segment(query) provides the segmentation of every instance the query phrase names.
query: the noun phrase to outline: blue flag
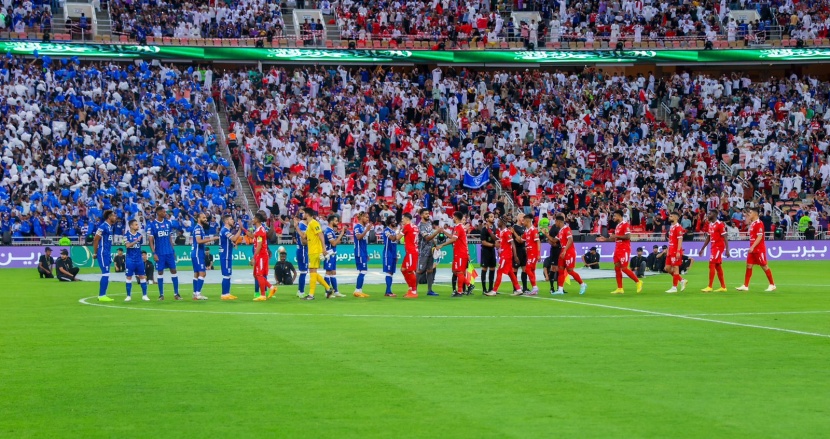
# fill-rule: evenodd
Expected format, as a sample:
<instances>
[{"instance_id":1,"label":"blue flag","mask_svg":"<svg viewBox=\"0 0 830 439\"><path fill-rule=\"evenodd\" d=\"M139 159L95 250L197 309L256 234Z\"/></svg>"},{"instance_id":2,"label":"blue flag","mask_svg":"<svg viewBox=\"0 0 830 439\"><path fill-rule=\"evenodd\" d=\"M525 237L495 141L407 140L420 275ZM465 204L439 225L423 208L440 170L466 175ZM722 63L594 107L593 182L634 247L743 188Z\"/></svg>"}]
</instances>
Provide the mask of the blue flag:
<instances>
[{"instance_id":1,"label":"blue flag","mask_svg":"<svg viewBox=\"0 0 830 439\"><path fill-rule=\"evenodd\" d=\"M474 189L478 189L488 184L490 177L490 172L489 168L485 168L483 172L478 175L474 176L469 174L469 172L465 171L463 182L463 186L467 188Z\"/></svg>"}]
</instances>

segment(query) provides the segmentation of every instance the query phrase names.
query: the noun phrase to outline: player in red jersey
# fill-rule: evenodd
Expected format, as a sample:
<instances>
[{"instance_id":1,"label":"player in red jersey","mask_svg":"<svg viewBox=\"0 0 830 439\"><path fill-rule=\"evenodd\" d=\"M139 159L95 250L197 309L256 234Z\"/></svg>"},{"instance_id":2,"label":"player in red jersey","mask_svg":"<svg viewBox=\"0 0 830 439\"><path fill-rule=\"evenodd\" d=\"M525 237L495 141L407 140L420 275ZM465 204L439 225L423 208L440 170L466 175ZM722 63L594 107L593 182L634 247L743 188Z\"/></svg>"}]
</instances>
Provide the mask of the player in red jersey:
<instances>
[{"instance_id":1,"label":"player in red jersey","mask_svg":"<svg viewBox=\"0 0 830 439\"><path fill-rule=\"evenodd\" d=\"M412 222L412 216L409 212L402 215L402 227L401 231L404 241L405 255L401 267L401 271L409 287L408 291L403 298L417 298L417 277L415 273L418 268L419 257L418 246L418 238L419 230Z\"/></svg>"},{"instance_id":2,"label":"player in red jersey","mask_svg":"<svg viewBox=\"0 0 830 439\"><path fill-rule=\"evenodd\" d=\"M769 287L764 291L769 292L776 290L772 273L767 263L767 253L765 243L765 229L764 225L759 218L760 214L758 208L752 207L748 210L747 219L749 223L750 245L749 251L747 257L747 264L744 284L736 288L739 291L748 291L753 269L753 265L760 265L764 271L769 282Z\"/></svg>"},{"instance_id":3,"label":"player in red jersey","mask_svg":"<svg viewBox=\"0 0 830 439\"><path fill-rule=\"evenodd\" d=\"M559 269L558 290L552 294L559 295L564 294L564 286L565 281L570 274L580 285L580 295L584 294L587 288L587 285L575 270L576 256L576 251L573 242L572 232L569 224L565 222L565 216L561 213L556 215L555 220L555 225L560 229L557 238L561 246L560 257L558 263Z\"/></svg>"},{"instance_id":4,"label":"player in red jersey","mask_svg":"<svg viewBox=\"0 0 830 439\"><path fill-rule=\"evenodd\" d=\"M614 266L617 284L617 289L610 294L624 294L622 274L625 274L636 283L636 293L642 292L643 283L628 266L630 260L631 250L630 235L631 231L630 224L624 218L622 210L616 210L613 214L613 219L617 224L613 234L608 237L607 240L615 240L615 249L613 257ZM601 242L607 238L599 237L596 239Z\"/></svg>"},{"instance_id":5,"label":"player in red jersey","mask_svg":"<svg viewBox=\"0 0 830 439\"><path fill-rule=\"evenodd\" d=\"M272 297L276 291L276 287L272 286L268 281L269 263L271 254L267 242L267 233L263 224L266 220L265 214L261 212L257 212L252 221L254 228L254 276L260 288L260 296L255 297L253 301L265 301L268 297ZM266 291L269 291L269 296L266 296Z\"/></svg>"},{"instance_id":6,"label":"player in red jersey","mask_svg":"<svg viewBox=\"0 0 830 439\"><path fill-rule=\"evenodd\" d=\"M673 285L666 293L674 293L678 292L678 285L680 285L680 291L685 290L688 281L679 274L682 263L683 250L682 245L684 235L687 231L679 224L680 214L677 212L672 212L669 217L670 218L669 241L668 251L666 257L666 268L668 273L672 275Z\"/></svg>"},{"instance_id":7,"label":"player in red jersey","mask_svg":"<svg viewBox=\"0 0 830 439\"><path fill-rule=\"evenodd\" d=\"M525 231L522 237L526 247L527 262L524 268L524 273L526 273L530 281L532 287L530 291L527 295L534 296L538 294L538 290L536 276L536 267L539 261L540 255L540 239L539 230L533 225L533 217L530 215L525 215L523 219Z\"/></svg>"},{"instance_id":8,"label":"player in red jersey","mask_svg":"<svg viewBox=\"0 0 830 439\"><path fill-rule=\"evenodd\" d=\"M453 276L452 281L453 289L453 293L452 297L458 297L471 293L474 287L467 279L466 275L469 263L469 251L467 245L466 230L462 222L464 217L463 213L456 211L453 216L454 226L449 231L441 229L448 237L447 241L440 245L438 249L451 244L453 245L453 257L452 268Z\"/></svg>"},{"instance_id":9,"label":"player in red jersey","mask_svg":"<svg viewBox=\"0 0 830 439\"><path fill-rule=\"evenodd\" d=\"M719 220L719 214L717 210L713 210L708 213L708 222L705 229L706 235L701 251L701 255L711 242L711 247L709 265L709 282L707 287L700 290L703 292L727 292L724 278L724 274L722 266L723 258L728 255L728 243L726 227L724 223ZM716 273L721 286L718 290L713 290L713 283Z\"/></svg>"},{"instance_id":10,"label":"player in red jersey","mask_svg":"<svg viewBox=\"0 0 830 439\"><path fill-rule=\"evenodd\" d=\"M512 225L512 220L507 216L503 216L500 222L501 229L497 233L497 243L499 251L498 258L498 267L496 275L496 280L494 285L492 291L484 293L488 296L495 296L497 293L502 280L502 276L506 274L510 278L514 291L513 295L517 296L522 294L516 274L513 267L513 262L515 254L515 250L514 231Z\"/></svg>"}]
</instances>

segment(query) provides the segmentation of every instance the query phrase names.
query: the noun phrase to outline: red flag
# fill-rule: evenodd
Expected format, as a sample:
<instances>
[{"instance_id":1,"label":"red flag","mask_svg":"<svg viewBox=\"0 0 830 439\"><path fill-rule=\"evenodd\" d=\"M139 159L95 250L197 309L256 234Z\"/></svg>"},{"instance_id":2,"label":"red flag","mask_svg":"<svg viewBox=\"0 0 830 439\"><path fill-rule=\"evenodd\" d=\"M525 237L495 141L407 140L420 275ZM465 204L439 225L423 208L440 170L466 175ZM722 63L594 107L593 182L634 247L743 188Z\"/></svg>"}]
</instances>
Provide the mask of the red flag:
<instances>
[{"instance_id":1,"label":"red flag","mask_svg":"<svg viewBox=\"0 0 830 439\"><path fill-rule=\"evenodd\" d=\"M428 165L427 171L427 175L429 178L433 178L435 177L435 173L433 165L431 163L429 164Z\"/></svg>"},{"instance_id":2,"label":"red flag","mask_svg":"<svg viewBox=\"0 0 830 439\"><path fill-rule=\"evenodd\" d=\"M583 118L586 124L590 125L591 123L591 119L590 114L586 114Z\"/></svg>"},{"instance_id":3,"label":"red flag","mask_svg":"<svg viewBox=\"0 0 830 439\"><path fill-rule=\"evenodd\" d=\"M653 114L647 109L646 110L645 116L650 122L654 122L655 120L655 118Z\"/></svg>"},{"instance_id":4,"label":"red flag","mask_svg":"<svg viewBox=\"0 0 830 439\"><path fill-rule=\"evenodd\" d=\"M517 169L513 163L511 163L509 169L509 175L512 177L516 175L517 173Z\"/></svg>"},{"instance_id":5,"label":"red flag","mask_svg":"<svg viewBox=\"0 0 830 439\"><path fill-rule=\"evenodd\" d=\"M641 102L645 102L647 99L645 91L642 88L639 92L639 99Z\"/></svg>"},{"instance_id":6,"label":"red flag","mask_svg":"<svg viewBox=\"0 0 830 439\"><path fill-rule=\"evenodd\" d=\"M351 133L349 133L346 139L346 144L347 146L352 144L354 143L354 139Z\"/></svg>"}]
</instances>

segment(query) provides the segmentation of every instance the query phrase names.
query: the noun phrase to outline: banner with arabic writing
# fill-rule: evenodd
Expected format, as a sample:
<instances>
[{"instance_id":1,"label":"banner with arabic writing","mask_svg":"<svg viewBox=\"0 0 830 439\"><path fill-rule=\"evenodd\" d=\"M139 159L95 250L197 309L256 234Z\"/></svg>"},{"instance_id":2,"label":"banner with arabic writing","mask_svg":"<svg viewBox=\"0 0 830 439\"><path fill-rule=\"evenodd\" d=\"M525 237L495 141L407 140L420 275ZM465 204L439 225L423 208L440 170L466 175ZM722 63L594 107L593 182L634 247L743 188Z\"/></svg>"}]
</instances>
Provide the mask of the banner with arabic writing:
<instances>
[{"instance_id":1,"label":"banner with arabic writing","mask_svg":"<svg viewBox=\"0 0 830 439\"><path fill-rule=\"evenodd\" d=\"M91 246L73 246L70 253L75 266L85 268L95 267L95 257ZM234 267L249 267L252 254L252 247L248 245L236 249L232 255ZM191 268L191 246L174 246L178 267L187 270ZM354 251L351 245L339 246L337 254L338 264L343 264L342 268L353 267L354 261ZM382 267L382 257L383 245L368 245L370 267ZM287 254L287 260L296 265L296 245L283 245ZM444 255L441 259L440 264L449 266L452 261L452 248L448 246L443 248ZM42 251L43 247L0 247L3 251L21 249L30 249L26 251L21 251L20 255L27 254L31 252ZM217 266L219 261L219 246L208 246ZM277 261L279 244L269 246L272 253L272 264ZM18 264L8 267L3 265L4 261L0 257L0 268L23 268L30 266ZM471 244L469 248L471 256L475 256L476 246ZM402 246L398 252L398 260L402 262L403 252ZM146 246L142 248L151 256L150 248ZM114 245L112 251L113 256L119 247ZM37 265L38 254L33 266ZM58 250L54 250L56 255Z\"/></svg>"},{"instance_id":2,"label":"banner with arabic writing","mask_svg":"<svg viewBox=\"0 0 830 439\"><path fill-rule=\"evenodd\" d=\"M479 64L517 65L530 64L553 65L578 65L651 63L675 63L679 64L752 62L763 63L787 63L809 61L830 61L830 49L806 49L786 48L757 50L753 49L705 50L628 50L617 52L606 50L553 50L519 51L493 50L444 51L384 49L380 50L366 49L344 50L339 49L170 46L101 44L51 43L31 41L2 41L0 45L0 52L37 57L120 59L203 60L247 61L346 64L375 64L398 63L429 64Z\"/></svg>"},{"instance_id":3,"label":"banner with arabic writing","mask_svg":"<svg viewBox=\"0 0 830 439\"><path fill-rule=\"evenodd\" d=\"M29 268L36 269L39 263L40 257L45 254L45 246L26 246L10 247L0 247L0 268ZM69 249L69 247L50 246L52 250L52 257L57 260L62 249Z\"/></svg>"},{"instance_id":4,"label":"banner with arabic writing","mask_svg":"<svg viewBox=\"0 0 830 439\"><path fill-rule=\"evenodd\" d=\"M821 260L830 260L830 241L766 241L768 261L782 260L790 261ZM600 257L600 261L611 263L615 246L614 242L576 242L574 243L580 262L581 256L589 251L591 247L596 247ZM701 252L703 242L699 241L683 242L684 255L694 259L708 261L710 254L710 247ZM748 253L749 241L729 241L729 254L724 256L727 261L731 259L738 261L746 259ZM634 256L638 247L642 247L645 255L649 254L655 245L661 248L669 243L665 242L641 242L631 241L632 256ZM542 250L542 260L549 255L550 244L544 244Z\"/></svg>"}]
</instances>

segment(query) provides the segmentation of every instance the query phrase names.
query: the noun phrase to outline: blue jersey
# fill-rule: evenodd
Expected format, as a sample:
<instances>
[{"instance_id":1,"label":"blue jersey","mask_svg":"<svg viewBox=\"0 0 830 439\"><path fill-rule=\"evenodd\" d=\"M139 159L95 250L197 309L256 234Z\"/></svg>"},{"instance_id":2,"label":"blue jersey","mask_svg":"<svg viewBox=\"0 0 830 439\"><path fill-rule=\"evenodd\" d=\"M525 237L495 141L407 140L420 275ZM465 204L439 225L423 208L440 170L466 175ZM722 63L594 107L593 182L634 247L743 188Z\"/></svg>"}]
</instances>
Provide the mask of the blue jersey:
<instances>
[{"instance_id":1,"label":"blue jersey","mask_svg":"<svg viewBox=\"0 0 830 439\"><path fill-rule=\"evenodd\" d=\"M111 257L111 248L113 240L113 233L112 226L105 221L99 225L96 231L96 235L101 236L101 240L99 244L97 257L102 258L106 260Z\"/></svg>"},{"instance_id":2,"label":"blue jersey","mask_svg":"<svg viewBox=\"0 0 830 439\"><path fill-rule=\"evenodd\" d=\"M398 246L397 233L389 227L383 229L384 260L391 259L393 260L397 258L397 244Z\"/></svg>"},{"instance_id":3,"label":"blue jersey","mask_svg":"<svg viewBox=\"0 0 830 439\"><path fill-rule=\"evenodd\" d=\"M173 231L172 224L170 221L165 219L166 220L160 222L155 220L149 222L147 231L148 235L154 237L155 247L155 254L159 256L169 255L173 255L174 251L171 239Z\"/></svg>"},{"instance_id":4,"label":"blue jersey","mask_svg":"<svg viewBox=\"0 0 830 439\"><path fill-rule=\"evenodd\" d=\"M192 241L191 250L192 254L197 254L201 256L205 255L205 243L199 243L197 239L202 239L206 236L203 228L200 224L196 224L193 228L191 235Z\"/></svg>"},{"instance_id":5,"label":"blue jersey","mask_svg":"<svg viewBox=\"0 0 830 439\"><path fill-rule=\"evenodd\" d=\"M368 261L368 233L364 235L363 239L358 239L357 235L363 234L365 230L365 226L359 223L354 226L354 241L355 257L362 261Z\"/></svg>"},{"instance_id":6,"label":"blue jersey","mask_svg":"<svg viewBox=\"0 0 830 439\"><path fill-rule=\"evenodd\" d=\"M134 234L128 231L125 236L127 244L133 244L138 243L140 246L127 248L126 260L128 264L143 264L141 253L141 249L140 245L143 239L141 234L137 232Z\"/></svg>"},{"instance_id":7,"label":"blue jersey","mask_svg":"<svg viewBox=\"0 0 830 439\"><path fill-rule=\"evenodd\" d=\"M306 247L307 249L307 244L302 243L302 239L300 233L300 231L304 233L307 231L307 226L304 222L299 222L298 225L298 231L299 232L295 233L295 237L296 243L298 247L298 251L300 251L300 249L304 249L307 253Z\"/></svg>"},{"instance_id":8,"label":"blue jersey","mask_svg":"<svg viewBox=\"0 0 830 439\"><path fill-rule=\"evenodd\" d=\"M234 244L231 238L235 235L233 232L225 226L220 231L220 260L232 259Z\"/></svg>"},{"instance_id":9,"label":"blue jersey","mask_svg":"<svg viewBox=\"0 0 830 439\"><path fill-rule=\"evenodd\" d=\"M325 245L326 251L336 252L336 246L331 244L337 239L337 233L330 227L326 227L324 234Z\"/></svg>"}]
</instances>

